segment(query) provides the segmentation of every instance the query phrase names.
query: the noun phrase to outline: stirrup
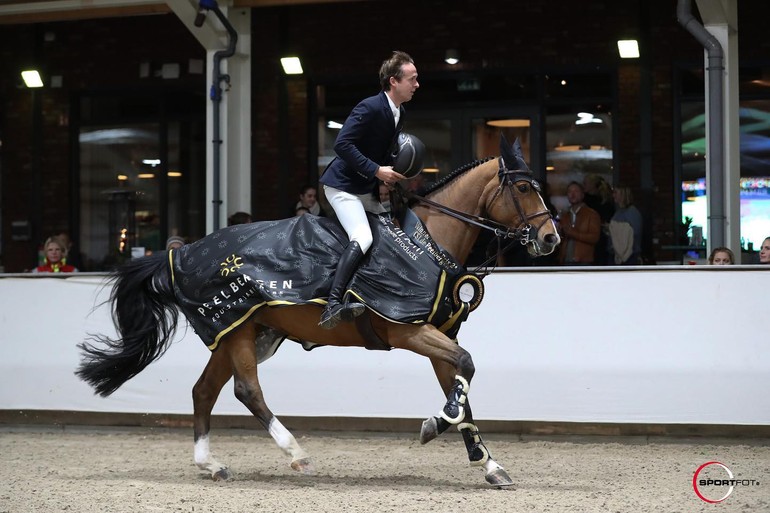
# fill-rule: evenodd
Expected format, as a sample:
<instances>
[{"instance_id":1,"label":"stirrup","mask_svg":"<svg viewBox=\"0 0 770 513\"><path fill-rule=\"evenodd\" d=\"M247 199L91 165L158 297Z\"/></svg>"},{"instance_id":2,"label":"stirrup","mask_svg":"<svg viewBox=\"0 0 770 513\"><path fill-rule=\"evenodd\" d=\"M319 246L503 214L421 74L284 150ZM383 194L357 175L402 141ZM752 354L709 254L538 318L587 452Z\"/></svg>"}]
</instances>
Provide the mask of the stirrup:
<instances>
[{"instance_id":1,"label":"stirrup","mask_svg":"<svg viewBox=\"0 0 770 513\"><path fill-rule=\"evenodd\" d=\"M341 308L336 311L335 314L339 319L339 320L348 322L353 320L357 317L364 313L366 308L363 304L356 302L349 302L341 305Z\"/></svg>"},{"instance_id":2,"label":"stirrup","mask_svg":"<svg viewBox=\"0 0 770 513\"><path fill-rule=\"evenodd\" d=\"M364 304L353 302L355 303L338 303L327 306L322 313L319 323L319 326L324 329L332 329L340 322L346 322L351 321L360 315L366 310Z\"/></svg>"},{"instance_id":3,"label":"stirrup","mask_svg":"<svg viewBox=\"0 0 770 513\"><path fill-rule=\"evenodd\" d=\"M327 305L324 309L322 313L319 321L318 326L324 329L332 329L340 322L339 309L340 311L342 306L338 303L333 305Z\"/></svg>"}]
</instances>

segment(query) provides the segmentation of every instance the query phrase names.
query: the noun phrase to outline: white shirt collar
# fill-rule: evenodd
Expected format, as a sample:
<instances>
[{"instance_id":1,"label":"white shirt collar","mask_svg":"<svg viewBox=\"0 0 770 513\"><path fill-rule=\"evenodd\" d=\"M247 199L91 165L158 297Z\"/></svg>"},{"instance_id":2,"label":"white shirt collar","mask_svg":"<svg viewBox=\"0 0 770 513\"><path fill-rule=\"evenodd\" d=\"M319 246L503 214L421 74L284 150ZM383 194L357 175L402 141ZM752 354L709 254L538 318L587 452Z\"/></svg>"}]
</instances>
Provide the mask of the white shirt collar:
<instances>
[{"instance_id":1,"label":"white shirt collar","mask_svg":"<svg viewBox=\"0 0 770 513\"><path fill-rule=\"evenodd\" d=\"M400 110L395 104L387 93L386 92L386 97L387 99L395 120L395 124L398 125L399 120L400 116Z\"/></svg>"}]
</instances>

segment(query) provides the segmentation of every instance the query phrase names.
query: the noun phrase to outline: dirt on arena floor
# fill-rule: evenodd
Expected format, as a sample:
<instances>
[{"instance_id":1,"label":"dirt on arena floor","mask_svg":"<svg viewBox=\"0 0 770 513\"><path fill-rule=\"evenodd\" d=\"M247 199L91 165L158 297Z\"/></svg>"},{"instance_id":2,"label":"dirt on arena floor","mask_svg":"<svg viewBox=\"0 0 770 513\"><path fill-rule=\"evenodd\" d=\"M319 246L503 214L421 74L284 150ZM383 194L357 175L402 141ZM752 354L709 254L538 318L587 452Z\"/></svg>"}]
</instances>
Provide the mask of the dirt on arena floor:
<instances>
[{"instance_id":1,"label":"dirt on arena floor","mask_svg":"<svg viewBox=\"0 0 770 513\"><path fill-rule=\"evenodd\" d=\"M422 447L415 436L360 433L307 433L296 436L315 461L316 476L301 476L290 469L288 460L265 433L239 430L212 431L211 447L215 457L230 466L235 478L228 482L214 482L194 465L190 430L138 428L134 429L9 427L0 428L0 512L281 512L584 512L770 512L770 441L624 438L542 439L495 436L484 437L494 458L507 469L516 484L506 489L489 488L480 469L469 467L461 438L456 433L448 434ZM730 493L722 503L709 504L697 496L692 479L699 467L714 460L725 465L710 464L700 469L699 480L725 481L731 471L735 480L731 493L729 483L699 486L702 495L712 501Z\"/></svg>"}]
</instances>

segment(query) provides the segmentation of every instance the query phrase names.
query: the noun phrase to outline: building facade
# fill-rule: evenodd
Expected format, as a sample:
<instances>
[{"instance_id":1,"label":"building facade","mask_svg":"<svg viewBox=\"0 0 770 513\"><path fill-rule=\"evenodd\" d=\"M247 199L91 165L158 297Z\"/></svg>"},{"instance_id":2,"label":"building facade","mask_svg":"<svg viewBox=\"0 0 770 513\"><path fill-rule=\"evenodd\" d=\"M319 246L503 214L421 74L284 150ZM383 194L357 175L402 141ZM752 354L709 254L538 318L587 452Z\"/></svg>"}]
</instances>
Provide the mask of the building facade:
<instances>
[{"instance_id":1,"label":"building facade","mask_svg":"<svg viewBox=\"0 0 770 513\"><path fill-rule=\"evenodd\" d=\"M440 176L473 159L497 154L498 133L520 138L531 168L548 186L552 203L563 206L566 184L594 173L615 186L630 186L645 220L644 253L647 262L674 260L681 256L672 248L694 233L684 231L681 220L702 194L704 138L703 48L676 20L676 2L547 1L466 0L454 2L398 0L251 5L252 134L251 210L254 220L286 218L303 183L314 183L332 155L335 128L359 100L380 90L377 75L381 61L396 49L408 51L417 63L421 87L407 105L406 130L421 136L429 151L427 164ZM178 16L161 6L149 14L43 21L4 19L0 35L0 253L5 272L21 272L34 266L41 242L52 233L69 232L81 257L83 270L102 271L130 255L120 254L122 237L131 245L158 251L168 235L182 235L190 241L205 235L205 154L212 141L206 141L205 112L208 95L205 51ZM741 171L757 217L770 202L765 177L770 176L770 79L770 45L760 22L770 11L767 2L737 2L741 73ZM41 89L28 89L21 84L20 70L40 66L47 84ZM619 58L616 44L619 39L638 39L641 57L627 60ZM288 76L281 71L279 58L291 54L301 56L304 74ZM450 49L460 58L455 65L444 61Z\"/></svg>"}]
</instances>

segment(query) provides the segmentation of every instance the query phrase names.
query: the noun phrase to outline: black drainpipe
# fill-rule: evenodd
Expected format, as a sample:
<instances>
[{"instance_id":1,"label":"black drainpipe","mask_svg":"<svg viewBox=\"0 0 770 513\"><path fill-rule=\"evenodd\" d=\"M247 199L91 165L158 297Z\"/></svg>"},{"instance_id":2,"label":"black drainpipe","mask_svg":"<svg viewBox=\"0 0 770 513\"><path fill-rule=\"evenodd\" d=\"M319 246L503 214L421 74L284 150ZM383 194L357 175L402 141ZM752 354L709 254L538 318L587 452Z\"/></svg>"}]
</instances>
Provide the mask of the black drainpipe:
<instances>
[{"instance_id":1,"label":"black drainpipe","mask_svg":"<svg viewBox=\"0 0 770 513\"><path fill-rule=\"evenodd\" d=\"M691 13L691 0L678 0L677 11L677 18L680 24L694 36L704 47L708 56L708 73L709 95L708 101L709 109L709 139L708 154L710 161L709 189L708 190L709 212L708 241L711 248L725 246L725 231L724 178L723 105L724 101L723 85L724 53L721 45L718 40L699 23Z\"/></svg>"},{"instance_id":2,"label":"black drainpipe","mask_svg":"<svg viewBox=\"0 0 770 513\"><path fill-rule=\"evenodd\" d=\"M212 85L210 91L210 99L214 102L213 115L213 201L213 230L220 229L220 207L222 203L220 188L220 152L222 143L220 133L220 106L222 98L222 88L220 84L224 81L229 87L230 83L230 75L221 73L220 66L222 58L228 58L234 55L237 42L237 33L227 18L223 14L215 0L199 0L199 10L194 22L195 26L200 27L204 24L207 9L213 11L229 34L227 49L215 52L213 58L213 66Z\"/></svg>"}]
</instances>

